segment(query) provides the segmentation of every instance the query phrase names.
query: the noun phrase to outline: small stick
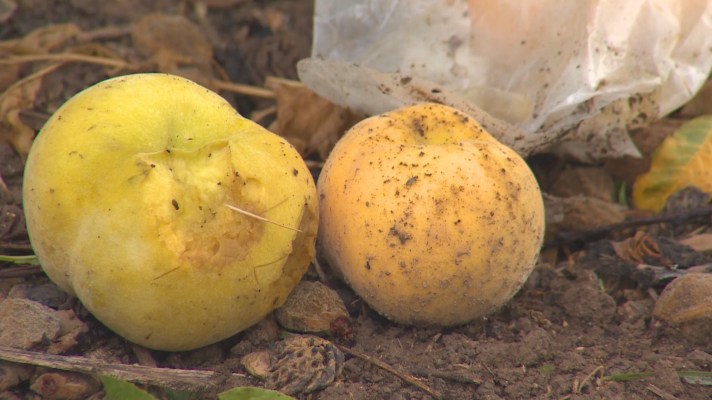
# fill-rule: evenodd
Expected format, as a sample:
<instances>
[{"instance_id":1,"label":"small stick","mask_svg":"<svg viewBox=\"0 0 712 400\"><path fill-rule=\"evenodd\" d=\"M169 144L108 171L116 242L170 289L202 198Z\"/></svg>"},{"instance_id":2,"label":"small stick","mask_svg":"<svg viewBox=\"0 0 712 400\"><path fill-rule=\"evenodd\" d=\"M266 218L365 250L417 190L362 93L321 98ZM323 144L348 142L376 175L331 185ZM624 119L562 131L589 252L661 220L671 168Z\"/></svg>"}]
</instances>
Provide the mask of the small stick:
<instances>
[{"instance_id":1,"label":"small stick","mask_svg":"<svg viewBox=\"0 0 712 400\"><path fill-rule=\"evenodd\" d=\"M677 397L673 396L674 395L669 394L656 386L651 384L649 384L645 389L655 394L661 398L665 400L677 400Z\"/></svg>"},{"instance_id":2,"label":"small stick","mask_svg":"<svg viewBox=\"0 0 712 400\"><path fill-rule=\"evenodd\" d=\"M191 370L163 368L156 368L137 365L111 364L95 360L91 360L84 357L51 355L12 348L0 346L0 359L8 361L88 374L99 374L106 375L123 380L172 388L179 390L206 390L219 383L222 375L213 371ZM232 377L246 378L244 374L231 373Z\"/></svg>"},{"instance_id":3,"label":"small stick","mask_svg":"<svg viewBox=\"0 0 712 400\"><path fill-rule=\"evenodd\" d=\"M323 284L327 284L327 279L325 274L317 258L315 257L313 261L315 269L320 280Z\"/></svg>"},{"instance_id":4,"label":"small stick","mask_svg":"<svg viewBox=\"0 0 712 400\"><path fill-rule=\"evenodd\" d=\"M425 369L414 369L410 371L413 373L413 374L426 377L431 376L454 381L462 383L465 383L479 385L483 382L477 379L470 378L461 374L455 373L451 373L439 371L433 371Z\"/></svg>"},{"instance_id":5,"label":"small stick","mask_svg":"<svg viewBox=\"0 0 712 400\"><path fill-rule=\"evenodd\" d=\"M223 204L232 210L237 212L254 218L264 222L270 223L283 228L297 232L301 233L303 231L284 225L280 224L263 217L257 215L228 204Z\"/></svg>"},{"instance_id":6,"label":"small stick","mask_svg":"<svg viewBox=\"0 0 712 400\"><path fill-rule=\"evenodd\" d=\"M104 57L91 56L82 54L70 53L62 53L60 54L46 54L36 55L14 56L2 59L0 59L0 65L8 65L26 63L45 61L76 62L87 63L132 70L138 69L138 67L122 60L118 60Z\"/></svg>"},{"instance_id":7,"label":"small stick","mask_svg":"<svg viewBox=\"0 0 712 400\"><path fill-rule=\"evenodd\" d=\"M5 268L0 269L0 279L16 278L34 275L43 273L41 266L26 265L25 266Z\"/></svg>"},{"instance_id":8,"label":"small stick","mask_svg":"<svg viewBox=\"0 0 712 400\"><path fill-rule=\"evenodd\" d=\"M602 226L594 229L571 232L558 232L554 240L545 243L544 248L548 248L590 239L626 229L662 223L670 223L674 225L678 225L686 222L692 219L712 216L712 206L706 206L683 212L675 213L667 213L651 217L646 217L634 219L620 223Z\"/></svg>"},{"instance_id":9,"label":"small stick","mask_svg":"<svg viewBox=\"0 0 712 400\"><path fill-rule=\"evenodd\" d=\"M16 81L1 94L0 95L0 100L2 100L7 94L12 92L16 88L33 80L41 78L65 65L64 61L56 64L51 65L43 69L33 73L21 79ZM0 65L2 65L2 59L0 59Z\"/></svg>"},{"instance_id":10,"label":"small stick","mask_svg":"<svg viewBox=\"0 0 712 400\"><path fill-rule=\"evenodd\" d=\"M109 27L100 28L95 30L85 32L81 32L75 36L78 43L82 43L91 42L99 40L110 39L115 39L130 35L133 29L133 26L107 26Z\"/></svg>"},{"instance_id":11,"label":"small stick","mask_svg":"<svg viewBox=\"0 0 712 400\"><path fill-rule=\"evenodd\" d=\"M275 106L271 106L264 109L255 111L251 114L250 119L255 122L260 122L260 121L268 116L277 112L277 107Z\"/></svg>"},{"instance_id":12,"label":"small stick","mask_svg":"<svg viewBox=\"0 0 712 400\"><path fill-rule=\"evenodd\" d=\"M410 384L419 388L438 400L444 399L444 396L440 393L431 389L416 378L412 376L399 371L382 361L370 357L364 354L337 344L333 345L343 352L373 364L397 376Z\"/></svg>"},{"instance_id":13,"label":"small stick","mask_svg":"<svg viewBox=\"0 0 712 400\"><path fill-rule=\"evenodd\" d=\"M596 375L599 371L603 374L604 367L602 366L598 366L597 368L593 370L590 374L586 376L584 380L575 388L574 392L575 394L580 393L580 391L584 388L586 384L588 384L589 380Z\"/></svg>"},{"instance_id":14,"label":"small stick","mask_svg":"<svg viewBox=\"0 0 712 400\"><path fill-rule=\"evenodd\" d=\"M31 244L29 243L20 243L6 242L2 242L4 243L0 243L0 249L17 250L32 250Z\"/></svg>"},{"instance_id":15,"label":"small stick","mask_svg":"<svg viewBox=\"0 0 712 400\"><path fill-rule=\"evenodd\" d=\"M33 62L46 61L77 62L89 63L107 66L121 69L136 70L140 67L122 60L118 60L102 57L91 56L80 54L66 53L60 54L52 54L17 56L13 56L0 59L0 65L8 65ZM230 82L217 79L214 79L209 82L217 89L246 95L250 96L274 99L275 95L272 90L259 87Z\"/></svg>"},{"instance_id":16,"label":"small stick","mask_svg":"<svg viewBox=\"0 0 712 400\"><path fill-rule=\"evenodd\" d=\"M250 96L266 98L271 99L275 99L275 93L271 90L254 86L247 85L230 82L219 80L211 80L211 84L218 89L246 95Z\"/></svg>"}]
</instances>

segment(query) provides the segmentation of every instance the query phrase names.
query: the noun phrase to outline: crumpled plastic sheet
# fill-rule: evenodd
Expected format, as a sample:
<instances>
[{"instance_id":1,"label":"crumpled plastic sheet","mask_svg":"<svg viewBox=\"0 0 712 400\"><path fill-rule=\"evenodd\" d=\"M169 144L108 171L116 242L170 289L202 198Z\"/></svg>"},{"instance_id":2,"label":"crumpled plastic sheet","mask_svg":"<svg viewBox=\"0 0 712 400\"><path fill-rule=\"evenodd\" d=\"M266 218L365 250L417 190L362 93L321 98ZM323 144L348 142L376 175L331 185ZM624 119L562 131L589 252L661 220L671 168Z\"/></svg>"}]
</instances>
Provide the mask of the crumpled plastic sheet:
<instances>
[{"instance_id":1,"label":"crumpled plastic sheet","mask_svg":"<svg viewBox=\"0 0 712 400\"><path fill-rule=\"evenodd\" d=\"M461 106L483 110L506 126L512 125L516 137L524 136L529 145L514 148L524 155L549 151L584 161L639 154L626 132L661 118L687 102L705 82L712 66L712 0L526 0L316 0L312 59L299 65L300 78L311 89L337 103L370 114L378 114L405 105L427 100L422 94L409 97L398 82L409 83L411 93L419 92L410 80L415 78L439 96L447 92ZM388 101L372 99L374 90L392 99ZM401 97L390 96L397 89L384 81L400 87Z\"/></svg>"}]
</instances>

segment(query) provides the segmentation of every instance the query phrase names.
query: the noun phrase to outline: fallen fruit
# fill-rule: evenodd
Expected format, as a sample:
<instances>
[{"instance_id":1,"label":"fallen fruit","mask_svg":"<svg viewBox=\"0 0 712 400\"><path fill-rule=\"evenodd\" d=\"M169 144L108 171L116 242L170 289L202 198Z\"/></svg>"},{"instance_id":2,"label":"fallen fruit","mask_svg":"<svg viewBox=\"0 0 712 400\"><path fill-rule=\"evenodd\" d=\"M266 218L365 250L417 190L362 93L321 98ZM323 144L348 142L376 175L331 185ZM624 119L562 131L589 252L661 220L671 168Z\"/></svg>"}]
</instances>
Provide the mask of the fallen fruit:
<instances>
[{"instance_id":1,"label":"fallen fruit","mask_svg":"<svg viewBox=\"0 0 712 400\"><path fill-rule=\"evenodd\" d=\"M62 289L77 296L100 321L123 337L146 347L163 350L186 350L201 347L233 335L259 321L272 310L282 305L313 259L318 216L314 180L298 153L284 140L241 116L222 97L184 78L162 74L138 74L106 80L74 96L55 113L36 138L26 165L23 196L29 234L44 271Z\"/></svg>"},{"instance_id":2,"label":"fallen fruit","mask_svg":"<svg viewBox=\"0 0 712 400\"><path fill-rule=\"evenodd\" d=\"M492 312L509 300L526 280L537 260L544 235L544 211L541 193L534 177L524 160L512 150L496 141L468 116L448 107L432 104L420 104L370 118L354 126L338 143L325 164L317 185L320 201L319 237L326 259L367 303L386 317L403 324L449 326L464 323Z\"/></svg>"}]
</instances>

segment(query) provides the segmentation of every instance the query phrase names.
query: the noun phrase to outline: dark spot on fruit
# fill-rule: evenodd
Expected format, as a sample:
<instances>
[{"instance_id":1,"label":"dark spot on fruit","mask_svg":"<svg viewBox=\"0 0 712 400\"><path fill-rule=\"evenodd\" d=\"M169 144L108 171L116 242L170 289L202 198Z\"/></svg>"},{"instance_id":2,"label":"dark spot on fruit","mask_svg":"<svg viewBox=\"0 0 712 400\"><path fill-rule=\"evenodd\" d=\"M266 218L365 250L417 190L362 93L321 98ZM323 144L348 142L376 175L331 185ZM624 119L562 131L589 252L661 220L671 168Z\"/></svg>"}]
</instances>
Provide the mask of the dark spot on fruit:
<instances>
[{"instance_id":1,"label":"dark spot on fruit","mask_svg":"<svg viewBox=\"0 0 712 400\"><path fill-rule=\"evenodd\" d=\"M390 228L389 235L398 237L402 245L406 243L406 241L411 239L412 237L411 235L406 232L399 231L396 227L395 224L394 226Z\"/></svg>"},{"instance_id":2,"label":"dark spot on fruit","mask_svg":"<svg viewBox=\"0 0 712 400\"><path fill-rule=\"evenodd\" d=\"M368 261L366 261L365 267L368 271L369 270L371 269L370 262Z\"/></svg>"},{"instance_id":3,"label":"dark spot on fruit","mask_svg":"<svg viewBox=\"0 0 712 400\"><path fill-rule=\"evenodd\" d=\"M173 206L176 209L174 210L179 210L179 205L178 203L174 198L171 202Z\"/></svg>"},{"instance_id":4,"label":"dark spot on fruit","mask_svg":"<svg viewBox=\"0 0 712 400\"><path fill-rule=\"evenodd\" d=\"M298 171L297 169L293 169L293 175L296 176L298 175Z\"/></svg>"}]
</instances>

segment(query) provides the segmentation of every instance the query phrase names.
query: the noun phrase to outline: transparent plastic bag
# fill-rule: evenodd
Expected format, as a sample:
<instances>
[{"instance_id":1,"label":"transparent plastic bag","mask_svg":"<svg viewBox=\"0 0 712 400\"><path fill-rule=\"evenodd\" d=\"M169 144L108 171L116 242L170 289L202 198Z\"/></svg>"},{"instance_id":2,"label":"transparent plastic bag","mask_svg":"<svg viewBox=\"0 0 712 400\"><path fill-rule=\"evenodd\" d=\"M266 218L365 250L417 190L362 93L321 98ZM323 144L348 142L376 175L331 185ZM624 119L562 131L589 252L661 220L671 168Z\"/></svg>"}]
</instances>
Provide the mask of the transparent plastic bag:
<instances>
[{"instance_id":1,"label":"transparent plastic bag","mask_svg":"<svg viewBox=\"0 0 712 400\"><path fill-rule=\"evenodd\" d=\"M381 102L372 100L374 89L386 96L395 90L377 79L366 83L363 78L378 72L388 74L395 83L415 78L432 88L437 86L466 104L510 124L532 144L519 150L524 154L546 149L584 161L639 153L627 135L628 130L645 125L666 115L688 101L707 79L712 63L712 0L594 0L588 1L546 0L316 0L313 59L299 66L300 76L307 86L335 102L372 115L422 99L402 97ZM349 62L324 65L320 58Z\"/></svg>"}]
</instances>

